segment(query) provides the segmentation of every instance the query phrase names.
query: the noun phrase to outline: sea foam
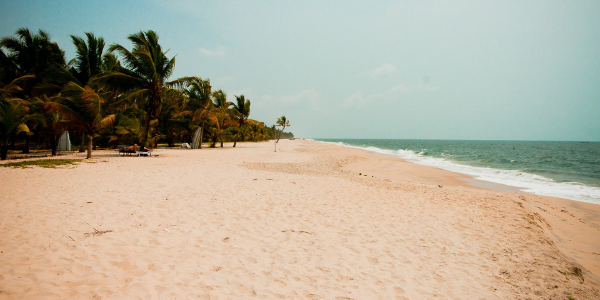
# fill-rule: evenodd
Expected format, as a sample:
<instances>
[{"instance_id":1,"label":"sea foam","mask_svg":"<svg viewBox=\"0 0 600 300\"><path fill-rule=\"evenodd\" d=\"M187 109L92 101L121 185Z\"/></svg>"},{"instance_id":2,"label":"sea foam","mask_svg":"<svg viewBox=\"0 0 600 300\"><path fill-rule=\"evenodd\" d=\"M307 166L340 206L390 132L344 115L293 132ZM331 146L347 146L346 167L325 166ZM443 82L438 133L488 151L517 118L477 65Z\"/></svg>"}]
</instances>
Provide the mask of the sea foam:
<instances>
[{"instance_id":1,"label":"sea foam","mask_svg":"<svg viewBox=\"0 0 600 300\"><path fill-rule=\"evenodd\" d=\"M446 170L471 176L476 179L521 188L523 192L540 195L556 197L596 204L600 204L600 188L589 186L576 182L558 182L550 178L517 170L506 170L483 167L471 166L454 162L446 158L439 158L427 156L425 150L418 152L404 149L394 150L382 149L374 146L362 147L351 145L341 142L328 142L320 141L320 142L365 150L376 153L397 157L413 163L435 167ZM441 155L445 157L451 157L451 155Z\"/></svg>"}]
</instances>

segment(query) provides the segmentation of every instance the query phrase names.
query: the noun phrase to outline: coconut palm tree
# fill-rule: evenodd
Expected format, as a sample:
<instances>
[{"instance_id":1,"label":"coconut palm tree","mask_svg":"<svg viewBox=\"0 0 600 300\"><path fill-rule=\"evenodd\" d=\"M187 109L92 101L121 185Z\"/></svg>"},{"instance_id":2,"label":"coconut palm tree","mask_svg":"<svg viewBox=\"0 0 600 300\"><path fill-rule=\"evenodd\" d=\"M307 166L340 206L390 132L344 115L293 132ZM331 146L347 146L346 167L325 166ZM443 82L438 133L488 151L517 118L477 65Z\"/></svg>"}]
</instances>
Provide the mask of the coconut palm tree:
<instances>
[{"instance_id":1,"label":"coconut palm tree","mask_svg":"<svg viewBox=\"0 0 600 300\"><path fill-rule=\"evenodd\" d=\"M212 94L210 80L203 80L199 77L193 77L188 84L184 92L186 97L188 98L188 102L186 106L188 110L195 110L199 108L204 108L208 102L211 102L211 98Z\"/></svg>"},{"instance_id":2,"label":"coconut palm tree","mask_svg":"<svg viewBox=\"0 0 600 300\"><path fill-rule=\"evenodd\" d=\"M143 134L144 129L141 120L137 117L130 114L122 113L116 113L116 124L113 129L109 137L109 143L117 144L122 143L126 143L131 144L135 143L140 140Z\"/></svg>"},{"instance_id":3,"label":"coconut palm tree","mask_svg":"<svg viewBox=\"0 0 600 300\"><path fill-rule=\"evenodd\" d=\"M19 76L18 68L17 67L9 56L0 48L0 87L12 81Z\"/></svg>"},{"instance_id":4,"label":"coconut palm tree","mask_svg":"<svg viewBox=\"0 0 600 300\"><path fill-rule=\"evenodd\" d=\"M276 121L277 126L282 126L282 129L277 138L277 142L276 140L277 144L286 126L290 126L289 120L284 116L283 116L279 118L278 117L277 123Z\"/></svg>"},{"instance_id":5,"label":"coconut palm tree","mask_svg":"<svg viewBox=\"0 0 600 300\"><path fill-rule=\"evenodd\" d=\"M236 147L236 144L238 140L242 133L241 127L235 126L231 126L227 128L226 133L228 135L234 139L234 142L233 147Z\"/></svg>"},{"instance_id":6,"label":"coconut palm tree","mask_svg":"<svg viewBox=\"0 0 600 300\"><path fill-rule=\"evenodd\" d=\"M213 137L212 135L213 142L211 146L214 148L218 138L220 141L221 147L223 147L223 139L226 133L225 131L226 127L230 125L231 121L231 112L229 109L232 105L232 103L227 101L227 94L220 89L212 93L212 106L209 106L210 115L213 120L214 127L212 129Z\"/></svg>"},{"instance_id":7,"label":"coconut palm tree","mask_svg":"<svg viewBox=\"0 0 600 300\"><path fill-rule=\"evenodd\" d=\"M37 112L38 117L42 120L42 125L40 130L46 135L50 143L51 153L53 156L57 155L57 148L60 137L63 133L65 131L73 128L74 124L73 122L77 120L77 113L65 103L69 100L59 94L52 96L43 95L40 97L31 98L30 102L33 110Z\"/></svg>"},{"instance_id":8,"label":"coconut palm tree","mask_svg":"<svg viewBox=\"0 0 600 300\"><path fill-rule=\"evenodd\" d=\"M25 132L28 136L32 134L26 122L37 119L38 115L29 115L29 110L28 108L29 102L20 98L13 96L22 92L21 84L34 77L33 75L27 75L18 78L0 88L0 159L5 160L7 156L8 147L21 132Z\"/></svg>"},{"instance_id":9,"label":"coconut palm tree","mask_svg":"<svg viewBox=\"0 0 600 300\"><path fill-rule=\"evenodd\" d=\"M33 74L41 81L42 74L54 65L65 65L64 53L60 48L57 43L51 41L50 35L40 29L37 34L32 34L28 28L20 28L15 33L16 37L5 37L0 40L0 47L6 48L10 53L6 56L12 61L18 72L18 76Z\"/></svg>"},{"instance_id":10,"label":"coconut palm tree","mask_svg":"<svg viewBox=\"0 0 600 300\"><path fill-rule=\"evenodd\" d=\"M4 101L6 100L0 100L0 160L6 160L7 158L8 147L12 141L19 133L24 132L28 134L32 134L25 122L27 121L27 110L23 103Z\"/></svg>"},{"instance_id":11,"label":"coconut palm tree","mask_svg":"<svg viewBox=\"0 0 600 300\"><path fill-rule=\"evenodd\" d=\"M210 81L208 80L203 80L199 77L194 77L188 84L183 92L185 98L179 110L173 113L170 120L174 120L181 119L177 122L183 123L182 117L191 118L191 122L187 123L189 128L193 131L199 128L200 130L200 139L199 148L202 148L203 133L210 119L214 105L211 99L212 95ZM192 136L191 131L189 136Z\"/></svg>"},{"instance_id":12,"label":"coconut palm tree","mask_svg":"<svg viewBox=\"0 0 600 300\"><path fill-rule=\"evenodd\" d=\"M65 57L64 53L60 48L57 43L51 41L50 35L44 31L38 30L37 34L32 33L28 28L20 28L15 33L16 37L5 37L0 40L0 48L5 48L9 53L0 56L2 63L5 80L10 80L27 75L32 75L34 76L23 85L23 89L17 96L29 102L34 96L43 94L45 89L34 89L34 87L40 86L44 79L52 79L49 72L53 67L65 65ZM26 135L26 143L22 153L29 153L29 147L30 135ZM28 125L30 129L34 128L36 121L30 120Z\"/></svg>"},{"instance_id":13,"label":"coconut palm tree","mask_svg":"<svg viewBox=\"0 0 600 300\"><path fill-rule=\"evenodd\" d=\"M72 41L76 48L76 57L71 61L72 67L72 73L77 80L81 87L87 85L92 78L100 74L102 70L105 43L103 37L96 37L93 33L87 32L85 33L87 40L77 36L71 35Z\"/></svg>"},{"instance_id":14,"label":"coconut palm tree","mask_svg":"<svg viewBox=\"0 0 600 300\"><path fill-rule=\"evenodd\" d=\"M116 120L116 114L108 112L113 111L110 107L113 94L110 92L98 92L88 86L82 87L74 82L70 82L65 86L64 91L65 95L68 95L74 106L73 110L76 114L76 120L74 123L88 136L87 159L92 157L93 140L95 135L99 134L101 130L105 129L113 125Z\"/></svg>"},{"instance_id":15,"label":"coconut palm tree","mask_svg":"<svg viewBox=\"0 0 600 300\"><path fill-rule=\"evenodd\" d=\"M233 109L236 113L236 118L238 122L240 127L244 125L250 114L250 107L251 103L250 100L246 99L244 95L239 95L241 96L235 96L236 98L236 103L232 103L232 107Z\"/></svg>"},{"instance_id":16,"label":"coconut palm tree","mask_svg":"<svg viewBox=\"0 0 600 300\"><path fill-rule=\"evenodd\" d=\"M245 95L236 96L236 103L232 103L235 118L237 119L239 128L242 128L246 121L249 117L250 113L250 107L251 103L250 100L245 99ZM234 144L234 148L240 136L243 141L243 135L236 135Z\"/></svg>"},{"instance_id":17,"label":"coconut palm tree","mask_svg":"<svg viewBox=\"0 0 600 300\"><path fill-rule=\"evenodd\" d=\"M112 56L105 56L104 51L105 43L103 38L97 37L92 32L85 32L87 39L73 35L70 36L76 49L76 57L68 64L71 65L70 72L65 69L62 70L63 76L72 74L71 78L67 79L80 87L76 89L71 86L69 89L73 91L79 90L76 94L81 95L81 91L85 90L90 81L93 77L97 76L104 70L108 70L108 64L103 61L110 60ZM82 129L81 136L81 143L79 152L85 152L85 139L86 135L89 137L95 135L91 135ZM91 150L88 150L88 158L91 157ZM88 148L90 143L94 141L88 141ZM84 110L83 115L87 114Z\"/></svg>"},{"instance_id":18,"label":"coconut palm tree","mask_svg":"<svg viewBox=\"0 0 600 300\"><path fill-rule=\"evenodd\" d=\"M185 77L171 81L167 81L174 71L175 63L175 57L169 59L165 54L169 51L164 51L158 41L158 36L154 31L150 30L145 32L141 31L128 37L133 44L131 51L118 44L112 44L108 51L119 53L125 67L118 67L114 70L106 72L96 78L93 82L105 84L121 92L126 92L125 99L144 107L146 114L143 121L144 131L141 142L141 146L146 146L151 122L158 119L165 93L184 86L193 80L193 77Z\"/></svg>"}]
</instances>

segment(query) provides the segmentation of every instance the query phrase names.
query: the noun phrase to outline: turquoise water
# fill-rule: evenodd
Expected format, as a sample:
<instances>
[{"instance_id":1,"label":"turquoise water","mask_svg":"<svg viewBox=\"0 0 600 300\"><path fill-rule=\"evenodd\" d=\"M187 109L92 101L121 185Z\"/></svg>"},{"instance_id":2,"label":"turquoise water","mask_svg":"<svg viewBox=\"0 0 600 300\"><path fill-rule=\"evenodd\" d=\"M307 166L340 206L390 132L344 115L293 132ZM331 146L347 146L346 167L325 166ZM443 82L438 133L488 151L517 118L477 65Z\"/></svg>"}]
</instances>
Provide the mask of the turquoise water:
<instances>
[{"instance_id":1,"label":"turquoise water","mask_svg":"<svg viewBox=\"0 0 600 300\"><path fill-rule=\"evenodd\" d=\"M395 156L415 163L432 166L473 176L474 178L523 188L526 192L600 204L600 142L549 142L527 141L464 141L442 140L381 140L359 139L316 139L320 141L364 149L374 152Z\"/></svg>"}]
</instances>

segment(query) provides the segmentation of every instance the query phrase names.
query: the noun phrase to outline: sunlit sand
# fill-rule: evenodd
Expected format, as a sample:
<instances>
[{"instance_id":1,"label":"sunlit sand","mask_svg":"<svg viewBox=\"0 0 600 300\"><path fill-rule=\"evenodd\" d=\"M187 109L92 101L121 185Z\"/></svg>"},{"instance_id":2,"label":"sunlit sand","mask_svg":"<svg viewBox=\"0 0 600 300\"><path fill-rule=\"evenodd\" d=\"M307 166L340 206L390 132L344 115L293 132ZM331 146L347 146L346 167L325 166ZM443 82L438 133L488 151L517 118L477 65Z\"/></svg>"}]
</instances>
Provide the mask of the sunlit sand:
<instances>
[{"instance_id":1,"label":"sunlit sand","mask_svg":"<svg viewBox=\"0 0 600 300\"><path fill-rule=\"evenodd\" d=\"M600 299L598 280L600 273L599 206L560 199L477 188L468 185L456 174L358 150L298 139L280 141L276 154L271 143L238 143L237 147L195 150L181 149L158 149L153 157L120 157L113 151L97 151L92 162L66 168L0 168L0 299L425 299L565 299L570 295L582 299Z\"/></svg>"}]
</instances>

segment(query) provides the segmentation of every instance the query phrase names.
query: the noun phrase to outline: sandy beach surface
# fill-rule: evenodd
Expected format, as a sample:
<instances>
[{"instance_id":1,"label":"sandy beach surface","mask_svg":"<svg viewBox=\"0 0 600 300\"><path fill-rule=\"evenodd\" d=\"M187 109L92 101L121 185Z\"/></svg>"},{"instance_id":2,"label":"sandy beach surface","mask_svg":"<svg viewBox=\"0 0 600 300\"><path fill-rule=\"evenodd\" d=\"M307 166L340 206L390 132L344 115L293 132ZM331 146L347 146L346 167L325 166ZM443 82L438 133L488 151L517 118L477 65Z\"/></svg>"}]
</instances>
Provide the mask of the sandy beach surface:
<instances>
[{"instance_id":1,"label":"sandy beach surface","mask_svg":"<svg viewBox=\"0 0 600 300\"><path fill-rule=\"evenodd\" d=\"M112 151L94 151L94 159L66 168L0 168L0 299L490 299L568 299L600 299L600 206L561 199L468 186L457 174L359 150L304 140L282 140L275 154L272 142L246 143L214 149L162 149L152 157L119 157ZM72 157L84 158L83 152Z\"/></svg>"}]
</instances>

